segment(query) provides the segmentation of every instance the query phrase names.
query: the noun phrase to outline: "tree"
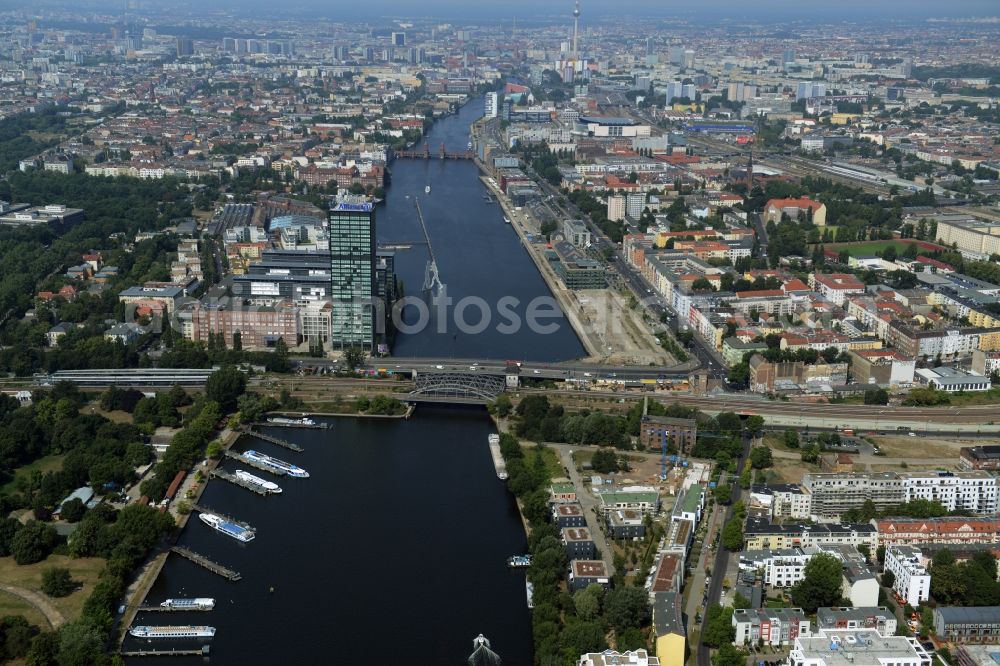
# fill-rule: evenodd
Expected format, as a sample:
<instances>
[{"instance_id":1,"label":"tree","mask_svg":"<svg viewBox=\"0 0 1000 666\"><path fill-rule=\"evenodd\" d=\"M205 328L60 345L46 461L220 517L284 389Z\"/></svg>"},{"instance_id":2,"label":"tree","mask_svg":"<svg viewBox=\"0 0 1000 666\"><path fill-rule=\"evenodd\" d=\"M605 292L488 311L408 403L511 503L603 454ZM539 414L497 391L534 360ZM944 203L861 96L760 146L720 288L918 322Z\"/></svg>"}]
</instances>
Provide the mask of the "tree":
<instances>
[{"instance_id":1,"label":"tree","mask_svg":"<svg viewBox=\"0 0 1000 666\"><path fill-rule=\"evenodd\" d=\"M721 504L728 504L731 500L731 486L727 484L723 484L717 486L714 490L714 496L717 502Z\"/></svg>"},{"instance_id":2,"label":"tree","mask_svg":"<svg viewBox=\"0 0 1000 666\"><path fill-rule=\"evenodd\" d=\"M743 527L740 520L731 520L723 528L721 538L723 547L731 551L737 551L743 549L744 538Z\"/></svg>"},{"instance_id":3,"label":"tree","mask_svg":"<svg viewBox=\"0 0 1000 666\"><path fill-rule=\"evenodd\" d=\"M826 553L820 553L813 556L806 564L802 580L791 589L791 596L794 604L810 613L814 613L818 607L837 606L842 596L843 565L837 557Z\"/></svg>"},{"instance_id":4,"label":"tree","mask_svg":"<svg viewBox=\"0 0 1000 666\"><path fill-rule=\"evenodd\" d=\"M223 412L228 412L235 408L238 398L245 392L247 379L245 374L234 366L226 366L214 372L208 377L205 388L205 394L208 399L217 403Z\"/></svg>"},{"instance_id":5,"label":"tree","mask_svg":"<svg viewBox=\"0 0 1000 666\"><path fill-rule=\"evenodd\" d=\"M344 352L343 358L345 363L350 371L353 371L360 367L364 366L366 357L366 353L361 347L349 347Z\"/></svg>"},{"instance_id":6,"label":"tree","mask_svg":"<svg viewBox=\"0 0 1000 666\"><path fill-rule=\"evenodd\" d=\"M801 449L800 457L803 462L810 463L816 463L819 461L821 450L819 444L813 444Z\"/></svg>"},{"instance_id":7,"label":"tree","mask_svg":"<svg viewBox=\"0 0 1000 666\"><path fill-rule=\"evenodd\" d=\"M505 393L501 393L497 397L492 406L495 414L502 418L506 418L510 413L512 409L512 402L509 396Z\"/></svg>"},{"instance_id":8,"label":"tree","mask_svg":"<svg viewBox=\"0 0 1000 666\"><path fill-rule=\"evenodd\" d=\"M81 619L62 626L59 630L59 645L57 660L59 666L91 666L102 663L105 639L99 628L86 619Z\"/></svg>"},{"instance_id":9,"label":"tree","mask_svg":"<svg viewBox=\"0 0 1000 666\"><path fill-rule=\"evenodd\" d=\"M86 506L79 498L73 498L63 503L60 513L60 517L64 520L71 523L79 522L83 517L86 512Z\"/></svg>"},{"instance_id":10,"label":"tree","mask_svg":"<svg viewBox=\"0 0 1000 666\"><path fill-rule=\"evenodd\" d=\"M703 643L710 647L718 648L726 644L731 644L735 636L735 629L732 624L733 607L724 607L718 604L710 604L706 610L704 633L701 638Z\"/></svg>"},{"instance_id":11,"label":"tree","mask_svg":"<svg viewBox=\"0 0 1000 666\"><path fill-rule=\"evenodd\" d=\"M746 421L746 429L753 437L759 436L763 430L765 422L762 416L756 415L749 416Z\"/></svg>"},{"instance_id":12,"label":"tree","mask_svg":"<svg viewBox=\"0 0 1000 666\"><path fill-rule=\"evenodd\" d=\"M610 625L618 631L622 631L630 627L642 627L649 623L651 616L651 612L648 595L644 589L633 587L618 587L607 593L605 600L605 616Z\"/></svg>"},{"instance_id":13,"label":"tree","mask_svg":"<svg viewBox=\"0 0 1000 666\"><path fill-rule=\"evenodd\" d=\"M43 570L42 575L42 584L41 588L44 593L51 597L65 597L72 593L77 587L77 583L73 581L69 569L58 567L53 567Z\"/></svg>"},{"instance_id":14,"label":"tree","mask_svg":"<svg viewBox=\"0 0 1000 666\"><path fill-rule=\"evenodd\" d=\"M29 521L16 534L12 540L11 547L11 553L18 565L32 564L46 558L55 545L57 537L55 530L52 526L36 521Z\"/></svg>"},{"instance_id":15,"label":"tree","mask_svg":"<svg viewBox=\"0 0 1000 666\"><path fill-rule=\"evenodd\" d=\"M884 389L869 389L864 392L864 404L869 405L887 405L889 400L889 393Z\"/></svg>"},{"instance_id":16,"label":"tree","mask_svg":"<svg viewBox=\"0 0 1000 666\"><path fill-rule=\"evenodd\" d=\"M594 471L601 473L609 473L618 471L619 466L617 453L613 449L605 448L600 448L592 455L591 465Z\"/></svg>"},{"instance_id":17,"label":"tree","mask_svg":"<svg viewBox=\"0 0 1000 666\"><path fill-rule=\"evenodd\" d=\"M601 612L601 604L604 597L604 589L601 585L594 583L583 589L576 592L573 596L573 601L577 616L584 620L592 620L598 618Z\"/></svg>"},{"instance_id":18,"label":"tree","mask_svg":"<svg viewBox=\"0 0 1000 666\"><path fill-rule=\"evenodd\" d=\"M607 646L604 629L599 621L585 621L580 619L570 620L566 625L559 637L559 641L564 648L571 651L575 655L584 654L603 651Z\"/></svg>"},{"instance_id":19,"label":"tree","mask_svg":"<svg viewBox=\"0 0 1000 666\"><path fill-rule=\"evenodd\" d=\"M800 448L800 439L798 433L793 430L786 430L783 436L783 440L786 447L796 449Z\"/></svg>"},{"instance_id":20,"label":"tree","mask_svg":"<svg viewBox=\"0 0 1000 666\"><path fill-rule=\"evenodd\" d=\"M730 643L723 643L712 657L712 662L713 666L745 666L746 662L746 655Z\"/></svg>"},{"instance_id":21,"label":"tree","mask_svg":"<svg viewBox=\"0 0 1000 666\"><path fill-rule=\"evenodd\" d=\"M772 452L768 446L754 447L749 454L749 461L754 469L763 469L771 467L773 464Z\"/></svg>"}]
</instances>

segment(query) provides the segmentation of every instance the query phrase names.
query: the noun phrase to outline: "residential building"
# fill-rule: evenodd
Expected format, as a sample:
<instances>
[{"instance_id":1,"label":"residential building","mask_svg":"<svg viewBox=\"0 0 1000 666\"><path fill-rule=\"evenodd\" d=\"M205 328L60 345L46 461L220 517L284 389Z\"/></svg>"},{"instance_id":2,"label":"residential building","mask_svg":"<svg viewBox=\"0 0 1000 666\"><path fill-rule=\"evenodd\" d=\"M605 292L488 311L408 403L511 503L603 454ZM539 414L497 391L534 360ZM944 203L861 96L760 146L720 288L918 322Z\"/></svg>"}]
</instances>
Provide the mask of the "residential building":
<instances>
[{"instance_id":1,"label":"residential building","mask_svg":"<svg viewBox=\"0 0 1000 666\"><path fill-rule=\"evenodd\" d=\"M958 517L922 518L879 518L872 521L878 534L878 542L887 546L899 544L919 546L925 544L993 544L1000 543L1000 517L981 517L975 518Z\"/></svg>"},{"instance_id":2,"label":"residential building","mask_svg":"<svg viewBox=\"0 0 1000 666\"><path fill-rule=\"evenodd\" d=\"M655 514L659 509L659 496L656 488L644 486L632 486L609 490L597 490L596 492L600 500L602 511L606 514L614 510L631 509L643 514Z\"/></svg>"},{"instance_id":3,"label":"residential building","mask_svg":"<svg viewBox=\"0 0 1000 666\"><path fill-rule=\"evenodd\" d=\"M119 300L127 305L135 304L141 301L157 302L164 306L168 315L173 313L175 308L184 294L184 288L176 285L160 286L144 286L129 287L119 293Z\"/></svg>"},{"instance_id":4,"label":"residential building","mask_svg":"<svg viewBox=\"0 0 1000 666\"><path fill-rule=\"evenodd\" d=\"M765 486L755 486L751 488L750 497L751 503L759 506L766 507L771 518L780 520L789 519L796 519L805 520L811 517L812 498L810 493L805 492L800 485L790 484L773 484Z\"/></svg>"},{"instance_id":5,"label":"residential building","mask_svg":"<svg viewBox=\"0 0 1000 666\"><path fill-rule=\"evenodd\" d=\"M617 509L605 513L605 518L610 536L615 539L640 539L644 537L645 533L644 515L640 512L632 509Z\"/></svg>"},{"instance_id":6,"label":"residential building","mask_svg":"<svg viewBox=\"0 0 1000 666\"><path fill-rule=\"evenodd\" d=\"M865 629L874 629L885 635L894 635L897 627L897 619L894 613L885 607L826 607L817 609L816 618L816 630Z\"/></svg>"},{"instance_id":7,"label":"residential building","mask_svg":"<svg viewBox=\"0 0 1000 666\"><path fill-rule=\"evenodd\" d=\"M1000 351L986 351L978 349L972 352L972 362L971 369L976 374L989 376L996 372L1000 372Z\"/></svg>"},{"instance_id":8,"label":"residential building","mask_svg":"<svg viewBox=\"0 0 1000 666\"><path fill-rule=\"evenodd\" d=\"M641 649L633 651L620 652L608 649L600 653L588 653L581 656L577 666L661 666L660 660L655 656L649 655L645 649Z\"/></svg>"},{"instance_id":9,"label":"residential building","mask_svg":"<svg viewBox=\"0 0 1000 666\"><path fill-rule=\"evenodd\" d=\"M923 472L839 473L810 473L803 476L803 486L812 496L812 514L822 518L836 518L852 508L859 508L869 499L879 511L885 510L916 499L924 499L939 502L949 511L966 510L979 515L989 515L997 512L998 484L997 479L983 471L955 472L921 471Z\"/></svg>"},{"instance_id":10,"label":"residential building","mask_svg":"<svg viewBox=\"0 0 1000 666\"><path fill-rule=\"evenodd\" d=\"M915 368L915 359L903 355L895 350L853 350L848 353L852 359L850 369L855 383L862 384L873 384L881 386L907 386L913 383Z\"/></svg>"},{"instance_id":11,"label":"residential building","mask_svg":"<svg viewBox=\"0 0 1000 666\"><path fill-rule=\"evenodd\" d=\"M653 594L652 608L653 614L653 627L655 634L655 650L661 666L684 666L686 653L686 633L682 613L683 602L678 592L658 592Z\"/></svg>"},{"instance_id":12,"label":"residential building","mask_svg":"<svg viewBox=\"0 0 1000 666\"><path fill-rule=\"evenodd\" d=\"M561 529L561 535L563 543L565 547L568 560L588 560L593 559L596 555L596 545L590 533L589 529L585 527L577 528L570 527Z\"/></svg>"},{"instance_id":13,"label":"residential building","mask_svg":"<svg viewBox=\"0 0 1000 666\"><path fill-rule=\"evenodd\" d=\"M568 583L570 594L583 589L592 584L598 584L606 589L610 588L610 573L606 563L600 560L571 560L568 576Z\"/></svg>"},{"instance_id":14,"label":"residential building","mask_svg":"<svg viewBox=\"0 0 1000 666\"><path fill-rule=\"evenodd\" d=\"M612 195L608 197L607 212L608 220L614 222L624 221L626 214L626 199L624 195Z\"/></svg>"},{"instance_id":15,"label":"residential building","mask_svg":"<svg viewBox=\"0 0 1000 666\"><path fill-rule=\"evenodd\" d=\"M805 197L794 199L773 199L768 201L764 209L764 222L772 222L776 224L781 221L783 215L787 215L793 221L800 218L811 221L815 226L822 227L826 225L826 216L827 210L825 204Z\"/></svg>"},{"instance_id":16,"label":"residential building","mask_svg":"<svg viewBox=\"0 0 1000 666\"><path fill-rule=\"evenodd\" d=\"M760 609L735 609L732 618L732 625L735 629L734 645L740 646L757 644L761 642L765 645L776 648L789 645L801 635L810 635L810 624L807 615L801 608L786 608L770 609L762 608Z\"/></svg>"},{"instance_id":17,"label":"residential building","mask_svg":"<svg viewBox=\"0 0 1000 666\"><path fill-rule=\"evenodd\" d=\"M639 441L642 447L659 451L665 443L669 451L685 453L690 451L696 442L697 434L697 421L693 419L652 416L643 416L640 425Z\"/></svg>"},{"instance_id":18,"label":"residential building","mask_svg":"<svg viewBox=\"0 0 1000 666\"><path fill-rule=\"evenodd\" d=\"M980 470L994 472L1000 471L1000 446L994 445L986 445L984 446L961 447L959 457L959 465L965 469L974 470Z\"/></svg>"},{"instance_id":19,"label":"residential building","mask_svg":"<svg viewBox=\"0 0 1000 666\"><path fill-rule=\"evenodd\" d=\"M786 661L786 666L890 666L931 666L932 658L915 638L890 635L873 629L857 629L843 630L821 629L812 635L801 635L794 640L792 649Z\"/></svg>"},{"instance_id":20,"label":"residential building","mask_svg":"<svg viewBox=\"0 0 1000 666\"><path fill-rule=\"evenodd\" d=\"M919 549L905 545L893 545L885 549L884 571L893 573L894 577L892 590L910 606L917 607L929 598L931 578L926 569L921 563L921 553Z\"/></svg>"},{"instance_id":21,"label":"residential building","mask_svg":"<svg viewBox=\"0 0 1000 666\"><path fill-rule=\"evenodd\" d=\"M683 586L684 570L682 553L668 552L661 552L657 554L652 573L647 584L651 595L664 592L680 593Z\"/></svg>"},{"instance_id":22,"label":"residential building","mask_svg":"<svg viewBox=\"0 0 1000 666\"><path fill-rule=\"evenodd\" d=\"M991 644L1000 643L1000 606L981 607L963 607L939 606L933 609L933 617L935 634L942 642L962 644L977 643L987 643Z\"/></svg>"},{"instance_id":23,"label":"residential building","mask_svg":"<svg viewBox=\"0 0 1000 666\"><path fill-rule=\"evenodd\" d=\"M847 296L854 294L862 294L865 290L865 285L853 275L844 273L830 274L814 273L809 275L809 285L818 293L835 305L843 307Z\"/></svg>"},{"instance_id":24,"label":"residential building","mask_svg":"<svg viewBox=\"0 0 1000 666\"><path fill-rule=\"evenodd\" d=\"M563 503L554 505L552 509L553 519L554 524L560 529L567 528L586 528L586 521L582 506L578 503Z\"/></svg>"},{"instance_id":25,"label":"residential building","mask_svg":"<svg viewBox=\"0 0 1000 666\"><path fill-rule=\"evenodd\" d=\"M331 341L335 348L360 347L368 351L374 351L376 335L382 327L375 324L380 315L376 297L376 228L374 203L343 198L330 208L328 217L331 259L330 263L331 297L334 302Z\"/></svg>"},{"instance_id":26,"label":"residential building","mask_svg":"<svg viewBox=\"0 0 1000 666\"><path fill-rule=\"evenodd\" d=\"M795 547L819 546L828 544L849 545L857 547L865 544L873 553L878 544L878 532L875 526L867 524L830 524L826 523L814 524L773 524L766 520L749 518L744 529L745 550L781 549Z\"/></svg>"}]
</instances>

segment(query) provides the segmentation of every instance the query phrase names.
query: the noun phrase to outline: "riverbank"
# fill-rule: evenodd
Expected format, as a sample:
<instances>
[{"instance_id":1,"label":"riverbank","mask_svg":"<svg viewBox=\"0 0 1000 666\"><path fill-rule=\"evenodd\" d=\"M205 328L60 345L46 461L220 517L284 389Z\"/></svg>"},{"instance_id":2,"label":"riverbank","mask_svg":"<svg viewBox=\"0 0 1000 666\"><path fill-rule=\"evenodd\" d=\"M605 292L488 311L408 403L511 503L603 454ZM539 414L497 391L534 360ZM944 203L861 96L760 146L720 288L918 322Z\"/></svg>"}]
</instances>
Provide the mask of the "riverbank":
<instances>
[{"instance_id":1,"label":"riverbank","mask_svg":"<svg viewBox=\"0 0 1000 666\"><path fill-rule=\"evenodd\" d=\"M491 182L482 163L477 158L476 163L481 172L480 179L500 205L513 228L551 293L557 300L576 336L583 346L588 355L579 360L597 362L603 358L601 345L589 335L578 315L573 299L546 259L537 252L528 238L529 231L522 224L521 217L511 206L505 194ZM538 233L535 229L532 233Z\"/></svg>"}]
</instances>

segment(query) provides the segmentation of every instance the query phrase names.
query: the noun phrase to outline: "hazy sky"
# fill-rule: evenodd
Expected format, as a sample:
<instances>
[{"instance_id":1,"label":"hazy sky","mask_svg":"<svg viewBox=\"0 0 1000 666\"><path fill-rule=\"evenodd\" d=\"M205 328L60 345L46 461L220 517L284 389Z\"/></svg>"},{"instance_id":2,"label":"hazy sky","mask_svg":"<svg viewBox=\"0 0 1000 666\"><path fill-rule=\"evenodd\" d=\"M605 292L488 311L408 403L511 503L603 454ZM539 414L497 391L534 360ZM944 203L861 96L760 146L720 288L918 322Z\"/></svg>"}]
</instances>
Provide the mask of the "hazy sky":
<instances>
[{"instance_id":1,"label":"hazy sky","mask_svg":"<svg viewBox=\"0 0 1000 666\"><path fill-rule=\"evenodd\" d=\"M769 22L807 19L859 21L876 18L922 19L929 17L976 17L1000 15L1000 0L838 0L834 2L821 2L817 0L607 0L581 0L583 22L623 15L663 17L677 16L714 21L724 17L739 18L750 17ZM179 17L222 10L244 15L289 16L309 15L350 20L376 20L389 16L427 17L434 18L508 20L515 16L526 24L535 19L549 21L556 17L570 17L573 0L361 0L286 0L277 3L272 0L141 0L141 4L158 13L173 11ZM0 0L0 8L60 6L84 11L91 8L118 11L124 0Z\"/></svg>"},{"instance_id":2,"label":"hazy sky","mask_svg":"<svg viewBox=\"0 0 1000 666\"><path fill-rule=\"evenodd\" d=\"M770 17L819 15L838 16L848 19L874 15L903 17L995 15L1000 14L1000 4L995 0L852 0L841 0L831 3L812 0L669 0L599 0L581 0L583 16L612 16L619 12L645 15L700 14L766 15ZM339 12L382 14L479 16L548 15L570 13L572 0L367 0L361 3L315 0L291 0L281 6L328 10L331 14ZM214 0L207 0L204 5L211 5Z\"/></svg>"}]
</instances>

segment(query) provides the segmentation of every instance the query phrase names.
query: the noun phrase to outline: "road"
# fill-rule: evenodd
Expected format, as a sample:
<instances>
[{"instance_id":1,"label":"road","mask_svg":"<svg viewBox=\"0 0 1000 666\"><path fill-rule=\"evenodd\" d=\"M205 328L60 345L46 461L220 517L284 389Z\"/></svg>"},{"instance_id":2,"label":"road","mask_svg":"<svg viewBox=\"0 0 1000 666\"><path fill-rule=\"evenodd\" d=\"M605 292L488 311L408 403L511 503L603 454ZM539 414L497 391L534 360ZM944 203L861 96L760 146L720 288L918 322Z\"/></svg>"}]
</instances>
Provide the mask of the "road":
<instances>
[{"instance_id":1,"label":"road","mask_svg":"<svg viewBox=\"0 0 1000 666\"><path fill-rule=\"evenodd\" d=\"M569 475L570 479L577 491L577 498L583 510L588 528L601 555L609 570L613 572L613 554L598 519L599 503L595 496L589 491L587 486L577 470L576 465L572 458L572 446L560 444L549 444L559 452L560 458Z\"/></svg>"},{"instance_id":2,"label":"road","mask_svg":"<svg viewBox=\"0 0 1000 666\"><path fill-rule=\"evenodd\" d=\"M721 598L723 582L729 564L730 552L723 547L720 538L720 542L717 548L715 562L712 568L713 576L708 590L707 599L708 604L719 603ZM752 439L744 431L743 438L743 448L732 486L732 502L726 510L723 525L728 524L733 518L733 504L742 499L743 491L738 481L747 460ZM699 641L697 649L697 658L698 666L711 666L711 660L710 649ZM707 613L702 618L701 636L704 636L706 631ZM693 595L698 590L692 590Z\"/></svg>"},{"instance_id":3,"label":"road","mask_svg":"<svg viewBox=\"0 0 1000 666\"><path fill-rule=\"evenodd\" d=\"M46 619L53 629L57 629L65 623L65 619L59 610L53 605L42 595L32 590L22 587L5 584L0 584L0 591L13 595L25 601L45 616Z\"/></svg>"}]
</instances>

